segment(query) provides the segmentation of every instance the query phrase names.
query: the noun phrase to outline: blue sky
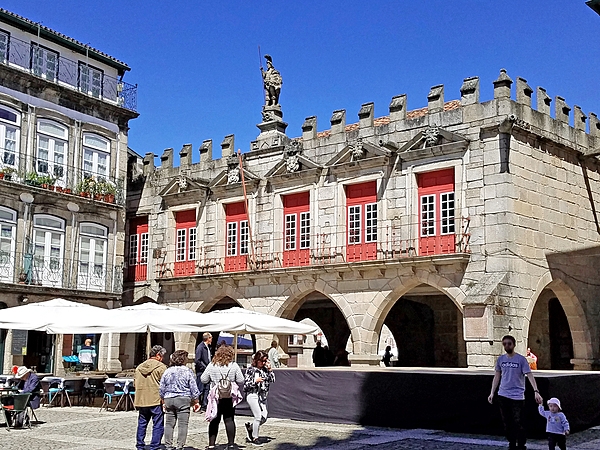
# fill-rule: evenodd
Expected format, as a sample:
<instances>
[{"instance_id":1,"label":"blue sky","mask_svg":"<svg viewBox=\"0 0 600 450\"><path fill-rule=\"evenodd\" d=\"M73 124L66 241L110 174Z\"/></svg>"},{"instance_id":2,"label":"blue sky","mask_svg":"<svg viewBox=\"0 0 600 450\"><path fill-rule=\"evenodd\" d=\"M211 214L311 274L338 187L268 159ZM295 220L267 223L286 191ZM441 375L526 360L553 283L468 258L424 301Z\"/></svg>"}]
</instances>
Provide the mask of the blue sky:
<instances>
[{"instance_id":1,"label":"blue sky","mask_svg":"<svg viewBox=\"0 0 600 450\"><path fill-rule=\"evenodd\" d=\"M562 95L570 106L580 105L586 113L600 111L599 77L600 73L600 18L580 0L517 1L451 0L340 1L310 0L291 2L255 1L163 1L63 0L56 2L33 0L3 0L2 7L89 44L128 63L132 69L124 80L138 85L139 118L131 122L129 145L140 153L153 152L159 156L165 148L174 147L176 155L184 143L193 143L195 161L198 157L198 148L204 139L212 139L217 155L224 135L235 133L235 146L245 152L258 133L263 97L257 46L273 56L275 66L282 74L284 82L280 100L290 137L300 136L304 117L318 115L318 130L328 129L332 110L347 109L347 123L356 122L361 103L374 101L376 116L386 115L391 96L408 93L408 110L426 106L426 96L432 85L444 84L446 101L458 98L463 77L481 76L481 101L492 98L492 83L503 66L515 81L517 76L525 77L533 88L543 86L551 97Z\"/></svg>"}]
</instances>

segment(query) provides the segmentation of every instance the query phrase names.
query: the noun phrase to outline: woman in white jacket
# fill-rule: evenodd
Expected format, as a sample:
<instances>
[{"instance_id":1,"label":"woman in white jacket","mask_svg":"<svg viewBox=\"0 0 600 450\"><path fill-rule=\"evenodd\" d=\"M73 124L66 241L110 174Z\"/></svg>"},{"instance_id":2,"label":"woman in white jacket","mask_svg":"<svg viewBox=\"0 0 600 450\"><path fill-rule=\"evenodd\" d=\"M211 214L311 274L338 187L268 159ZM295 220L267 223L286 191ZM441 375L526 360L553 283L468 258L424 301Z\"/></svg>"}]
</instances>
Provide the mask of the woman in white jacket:
<instances>
[{"instance_id":1,"label":"woman in white jacket","mask_svg":"<svg viewBox=\"0 0 600 450\"><path fill-rule=\"evenodd\" d=\"M266 422L268 417L267 400L270 384L275 381L275 377L270 365L267 352L261 351L257 351L253 358L252 366L248 368L245 375L244 390L247 394L246 399L254 417L253 424L246 423L247 437L247 441L256 446L261 446L262 444L259 439L259 427Z\"/></svg>"}]
</instances>

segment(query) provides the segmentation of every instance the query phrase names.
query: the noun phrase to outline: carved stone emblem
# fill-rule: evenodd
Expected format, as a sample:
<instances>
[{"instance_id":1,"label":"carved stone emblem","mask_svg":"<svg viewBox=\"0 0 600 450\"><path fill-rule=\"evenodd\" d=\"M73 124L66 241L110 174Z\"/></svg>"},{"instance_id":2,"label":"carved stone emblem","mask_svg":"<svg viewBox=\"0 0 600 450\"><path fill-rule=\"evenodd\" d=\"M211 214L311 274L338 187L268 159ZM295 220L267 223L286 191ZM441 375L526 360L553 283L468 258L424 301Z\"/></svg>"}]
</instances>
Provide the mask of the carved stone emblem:
<instances>
[{"instance_id":1,"label":"carved stone emblem","mask_svg":"<svg viewBox=\"0 0 600 450\"><path fill-rule=\"evenodd\" d=\"M268 122L272 120L272 114L269 112L263 111L262 114L262 118L263 122Z\"/></svg>"},{"instance_id":2,"label":"carved stone emblem","mask_svg":"<svg viewBox=\"0 0 600 450\"><path fill-rule=\"evenodd\" d=\"M298 155L292 155L288 157L286 161L286 168L289 173L297 172L300 168L300 164L299 160Z\"/></svg>"},{"instance_id":3,"label":"carved stone emblem","mask_svg":"<svg viewBox=\"0 0 600 450\"><path fill-rule=\"evenodd\" d=\"M228 168L227 175L227 184L234 184L240 182L240 177L239 158L235 155L231 155L227 161Z\"/></svg>"},{"instance_id":4,"label":"carved stone emblem","mask_svg":"<svg viewBox=\"0 0 600 450\"><path fill-rule=\"evenodd\" d=\"M183 191L187 190L188 186L188 182L186 177L180 176L178 179L179 190L182 191Z\"/></svg>"},{"instance_id":5,"label":"carved stone emblem","mask_svg":"<svg viewBox=\"0 0 600 450\"><path fill-rule=\"evenodd\" d=\"M366 152L363 145L362 139L358 139L356 143L357 144L352 145L351 148L351 155L352 161L356 161L364 158L366 154Z\"/></svg>"},{"instance_id":6,"label":"carved stone emblem","mask_svg":"<svg viewBox=\"0 0 600 450\"><path fill-rule=\"evenodd\" d=\"M285 148L286 160L286 170L290 173L296 172L300 170L300 166L299 155L302 150L302 142L298 140L293 140L286 144Z\"/></svg>"},{"instance_id":7,"label":"carved stone emblem","mask_svg":"<svg viewBox=\"0 0 600 450\"><path fill-rule=\"evenodd\" d=\"M438 145L441 136L440 134L439 127L435 126L429 126L424 132L424 138L426 147L431 147L437 145Z\"/></svg>"}]
</instances>

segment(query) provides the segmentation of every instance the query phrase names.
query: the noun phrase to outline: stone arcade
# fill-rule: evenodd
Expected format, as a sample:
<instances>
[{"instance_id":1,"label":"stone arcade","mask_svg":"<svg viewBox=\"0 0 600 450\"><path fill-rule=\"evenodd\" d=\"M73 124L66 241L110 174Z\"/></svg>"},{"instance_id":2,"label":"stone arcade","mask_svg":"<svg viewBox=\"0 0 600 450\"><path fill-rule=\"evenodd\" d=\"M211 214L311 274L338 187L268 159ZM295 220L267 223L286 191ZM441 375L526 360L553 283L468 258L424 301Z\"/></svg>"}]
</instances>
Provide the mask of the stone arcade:
<instances>
[{"instance_id":1,"label":"stone arcade","mask_svg":"<svg viewBox=\"0 0 600 450\"><path fill-rule=\"evenodd\" d=\"M598 358L600 322L598 300L600 226L598 221L600 124L596 115L568 105L562 97L551 99L543 88L532 89L524 78L511 79L504 69L494 84L494 99L480 103L480 78L465 78L459 100L445 101L444 85L431 87L425 108L408 111L406 94L393 97L386 117L375 118L373 102L360 106L357 123L347 124L346 110L333 111L329 129L318 133L316 116L305 119L301 137L288 138L281 108L265 105L258 137L241 157L236 154L233 134L222 140L222 158L212 160L212 139L201 143L199 163L192 164L192 145L182 147L179 167L173 167L173 148L163 151L160 168L154 165L155 156L149 153L139 162L144 173L128 190L128 252L124 304L153 300L203 312L234 305L292 319L310 318L320 326L334 350L351 342L353 364L379 364L378 343L384 323L399 343L401 364L412 366L490 367L501 350L500 339L505 334L514 333L521 353L529 346L540 358L540 368L594 369ZM138 345L134 335L122 335L119 354L124 367L132 367ZM174 346L193 350L197 336L176 333ZM280 341L295 363L304 349L282 336ZM245 183L248 202L246 210L242 179ZM531 107L534 91L537 107Z\"/></svg>"}]
</instances>

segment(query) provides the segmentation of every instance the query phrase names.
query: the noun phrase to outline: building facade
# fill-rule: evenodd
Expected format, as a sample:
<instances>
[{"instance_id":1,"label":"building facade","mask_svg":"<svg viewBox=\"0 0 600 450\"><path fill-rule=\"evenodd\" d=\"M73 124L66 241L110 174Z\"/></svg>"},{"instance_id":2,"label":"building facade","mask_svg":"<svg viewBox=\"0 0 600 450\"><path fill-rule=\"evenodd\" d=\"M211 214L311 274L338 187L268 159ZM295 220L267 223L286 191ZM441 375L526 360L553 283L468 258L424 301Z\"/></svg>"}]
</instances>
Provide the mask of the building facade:
<instances>
[{"instance_id":1,"label":"building facade","mask_svg":"<svg viewBox=\"0 0 600 450\"><path fill-rule=\"evenodd\" d=\"M128 121L136 117L136 87L123 82L123 76L130 68L119 60L55 31L0 8L0 199L0 307L10 307L58 297L86 302L97 306L110 307L120 304L123 278ZM0 364L6 373L14 363L33 366L40 372L59 372L63 369L62 356L76 352L84 336L50 336L43 333L14 330L0 334ZM112 336L90 336L99 348L101 370L119 369L118 353L111 355Z\"/></svg>"},{"instance_id":2,"label":"building facade","mask_svg":"<svg viewBox=\"0 0 600 450\"><path fill-rule=\"evenodd\" d=\"M598 222L600 124L595 114L586 114L557 95L553 100L543 88L532 89L523 78L511 79L504 69L494 84L494 98L481 103L479 77L465 79L458 100L445 101L443 84L430 88L426 107L408 112L405 94L392 98L387 117L374 118L372 102L360 106L357 123L347 124L345 110L334 111L327 131L317 132L317 117L307 117L300 138L288 138L280 107L264 107L260 133L248 153L236 154L233 134L221 141L222 158L212 159L212 140L202 142L199 163L192 164L192 145L182 147L179 167L173 167L173 149L164 150L157 168L152 153L141 160L142 172L128 198L126 286L123 303L156 301L203 312L234 305L291 319L309 318L318 324L334 351L350 344L353 364L379 364L378 343L385 324L399 346L400 366L490 367L501 350L501 336L513 333L523 354L528 346L539 356L539 368L593 369L599 357L598 249L600 233ZM279 337L293 364L303 349L297 338ZM134 337L121 337L120 355L133 362ZM175 346L193 350L197 336L175 333Z\"/></svg>"}]
</instances>

